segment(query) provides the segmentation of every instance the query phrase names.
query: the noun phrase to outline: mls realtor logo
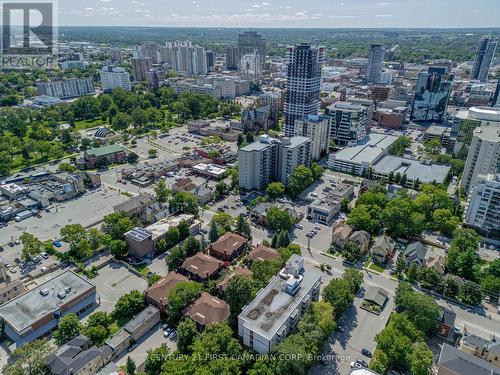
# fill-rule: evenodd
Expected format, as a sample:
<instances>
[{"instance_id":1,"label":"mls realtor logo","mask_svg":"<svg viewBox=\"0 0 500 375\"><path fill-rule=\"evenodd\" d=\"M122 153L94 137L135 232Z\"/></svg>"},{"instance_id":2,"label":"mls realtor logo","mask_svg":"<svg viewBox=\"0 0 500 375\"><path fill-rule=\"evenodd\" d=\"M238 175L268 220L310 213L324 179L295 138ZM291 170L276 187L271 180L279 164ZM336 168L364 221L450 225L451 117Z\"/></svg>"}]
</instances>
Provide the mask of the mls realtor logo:
<instances>
[{"instance_id":1,"label":"mls realtor logo","mask_svg":"<svg viewBox=\"0 0 500 375\"><path fill-rule=\"evenodd\" d=\"M57 61L57 38L56 15L56 5L54 1L32 1L28 2L16 1L0 1L1 21L1 46L0 50L1 60L1 67L7 69L53 68Z\"/></svg>"}]
</instances>

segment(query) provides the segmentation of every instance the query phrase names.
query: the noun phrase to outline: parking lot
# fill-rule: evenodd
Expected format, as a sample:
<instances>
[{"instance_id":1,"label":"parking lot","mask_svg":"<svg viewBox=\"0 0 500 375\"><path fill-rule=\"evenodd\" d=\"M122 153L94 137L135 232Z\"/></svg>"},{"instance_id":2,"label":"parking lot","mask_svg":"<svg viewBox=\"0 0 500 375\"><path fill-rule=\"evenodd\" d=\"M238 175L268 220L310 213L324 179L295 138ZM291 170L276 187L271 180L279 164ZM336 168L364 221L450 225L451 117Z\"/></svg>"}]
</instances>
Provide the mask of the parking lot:
<instances>
[{"instance_id":1,"label":"parking lot","mask_svg":"<svg viewBox=\"0 0 500 375\"><path fill-rule=\"evenodd\" d=\"M133 349L126 353L119 359L115 363L120 367L126 365L127 357L129 357L134 360L138 371L143 371L143 366L148 354L148 350L154 349L159 347L163 344L165 344L170 348L172 353L176 350L177 346L175 341L164 337L161 325L158 325L142 337L139 340L136 345L132 346Z\"/></svg>"},{"instance_id":2,"label":"parking lot","mask_svg":"<svg viewBox=\"0 0 500 375\"><path fill-rule=\"evenodd\" d=\"M353 306L346 312L340 321L337 330L330 338L328 342L328 349L324 352L323 363L325 364L315 366L311 371L311 374L330 374L341 375L348 374L351 369L350 363L359 358L369 363L371 359L361 354L361 349L366 349L373 353L376 347L375 337L386 325L394 307L393 296L389 293L389 299L380 315L376 315L360 308L365 294L370 287L375 284L370 281L370 277L364 272L365 282L362 286L362 290L356 295ZM328 284L329 280L334 277L341 277L335 272L331 275L323 274L323 287Z\"/></svg>"},{"instance_id":3,"label":"parking lot","mask_svg":"<svg viewBox=\"0 0 500 375\"><path fill-rule=\"evenodd\" d=\"M113 206L124 201L127 197L115 190L108 189L103 187L87 192L82 196L69 201L54 204L49 207L49 212L41 211L41 218L36 217L32 217L18 223L14 221L9 222L8 226L0 229L0 245L4 245L8 242L19 238L22 233L26 231L34 235L42 241L58 238L60 229L66 225L79 223L85 227L101 219L106 215L113 212ZM15 257L19 256L20 252Z\"/></svg>"},{"instance_id":4,"label":"parking lot","mask_svg":"<svg viewBox=\"0 0 500 375\"><path fill-rule=\"evenodd\" d=\"M101 311L112 312L117 300L123 295L133 290L144 291L147 287L147 281L131 272L123 265L117 262L113 262L98 271L98 276L90 281L96 286L96 288L101 300L101 304L95 311Z\"/></svg>"}]
</instances>

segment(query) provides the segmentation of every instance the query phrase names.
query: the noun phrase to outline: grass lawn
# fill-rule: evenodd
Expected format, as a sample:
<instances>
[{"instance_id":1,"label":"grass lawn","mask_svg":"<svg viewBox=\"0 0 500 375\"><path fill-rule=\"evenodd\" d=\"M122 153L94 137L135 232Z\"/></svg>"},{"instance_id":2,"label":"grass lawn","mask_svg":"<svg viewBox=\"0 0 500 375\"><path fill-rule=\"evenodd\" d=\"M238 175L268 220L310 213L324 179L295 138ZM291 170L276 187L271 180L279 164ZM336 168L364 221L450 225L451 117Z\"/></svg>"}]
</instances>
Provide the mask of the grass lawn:
<instances>
[{"instance_id":1,"label":"grass lawn","mask_svg":"<svg viewBox=\"0 0 500 375\"><path fill-rule=\"evenodd\" d=\"M85 120L75 121L75 129L79 130L83 130L99 126L103 125L108 125L107 123L103 124L103 123L102 119L95 119L97 120L88 121L90 120Z\"/></svg>"},{"instance_id":2,"label":"grass lawn","mask_svg":"<svg viewBox=\"0 0 500 375\"><path fill-rule=\"evenodd\" d=\"M374 263L372 263L367 267L370 269L377 272L382 273L384 270L384 268L383 268L378 265Z\"/></svg>"}]
</instances>

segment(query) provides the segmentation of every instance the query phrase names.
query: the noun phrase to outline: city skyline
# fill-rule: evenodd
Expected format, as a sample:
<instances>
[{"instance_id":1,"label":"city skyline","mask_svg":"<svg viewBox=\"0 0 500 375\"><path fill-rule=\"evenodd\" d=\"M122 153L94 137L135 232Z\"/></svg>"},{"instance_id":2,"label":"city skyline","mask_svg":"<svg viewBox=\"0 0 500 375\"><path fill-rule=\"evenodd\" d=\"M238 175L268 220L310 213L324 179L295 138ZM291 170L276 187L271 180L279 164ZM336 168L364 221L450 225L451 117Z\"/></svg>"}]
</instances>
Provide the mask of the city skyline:
<instances>
[{"instance_id":1,"label":"city skyline","mask_svg":"<svg viewBox=\"0 0 500 375\"><path fill-rule=\"evenodd\" d=\"M89 0L83 5L75 0L68 0L59 3L60 26L139 26L170 27L227 27L260 28L280 28L284 27L305 28L463 28L500 27L500 3L495 0L479 0L472 2L465 0L316 0L305 3L301 0L277 1L247 1L235 2L224 0L210 3L206 0L194 0L183 2L152 0Z\"/></svg>"}]
</instances>

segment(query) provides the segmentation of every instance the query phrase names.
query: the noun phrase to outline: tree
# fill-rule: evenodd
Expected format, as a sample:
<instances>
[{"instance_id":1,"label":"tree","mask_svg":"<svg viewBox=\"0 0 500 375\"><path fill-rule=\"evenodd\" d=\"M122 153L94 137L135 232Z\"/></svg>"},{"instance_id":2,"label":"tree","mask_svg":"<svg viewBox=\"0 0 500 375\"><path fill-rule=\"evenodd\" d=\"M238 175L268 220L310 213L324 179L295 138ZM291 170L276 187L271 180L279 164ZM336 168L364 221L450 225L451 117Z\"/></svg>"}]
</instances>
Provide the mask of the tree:
<instances>
[{"instance_id":1,"label":"tree","mask_svg":"<svg viewBox=\"0 0 500 375\"><path fill-rule=\"evenodd\" d=\"M166 314L168 322L175 325L178 323L182 315L182 310L189 304L197 298L201 292L202 286L195 282L180 282L170 291L166 310Z\"/></svg>"},{"instance_id":2,"label":"tree","mask_svg":"<svg viewBox=\"0 0 500 375\"><path fill-rule=\"evenodd\" d=\"M87 327L91 327L100 326L107 328L112 324L112 318L110 314L106 312L102 311L98 311L93 313L89 316L89 317L87 321Z\"/></svg>"},{"instance_id":3,"label":"tree","mask_svg":"<svg viewBox=\"0 0 500 375\"><path fill-rule=\"evenodd\" d=\"M126 257L128 250L127 244L125 241L121 240L112 240L109 245L110 251L113 256L119 259L122 258Z\"/></svg>"},{"instance_id":4,"label":"tree","mask_svg":"<svg viewBox=\"0 0 500 375\"><path fill-rule=\"evenodd\" d=\"M131 152L127 155L127 161L129 164L133 164L137 163L138 159L139 159L139 155L137 153Z\"/></svg>"},{"instance_id":5,"label":"tree","mask_svg":"<svg viewBox=\"0 0 500 375\"><path fill-rule=\"evenodd\" d=\"M314 178L313 173L310 169L303 165L298 165L294 170L290 176L288 181L289 185L290 192L293 197L296 197L309 186L314 182Z\"/></svg>"},{"instance_id":6,"label":"tree","mask_svg":"<svg viewBox=\"0 0 500 375\"><path fill-rule=\"evenodd\" d=\"M78 335L82 331L82 327L78 318L76 314L71 313L64 316L60 319L58 325L58 329L54 333L54 337L57 345L59 346L63 345Z\"/></svg>"},{"instance_id":7,"label":"tree","mask_svg":"<svg viewBox=\"0 0 500 375\"><path fill-rule=\"evenodd\" d=\"M459 297L462 302L475 306L479 306L481 303L483 298L481 289L478 284L471 281L466 281L461 287L459 293Z\"/></svg>"},{"instance_id":8,"label":"tree","mask_svg":"<svg viewBox=\"0 0 500 375\"><path fill-rule=\"evenodd\" d=\"M244 214L240 214L237 219L236 228L236 233L248 239L252 239L252 233L250 225L243 215Z\"/></svg>"},{"instance_id":9,"label":"tree","mask_svg":"<svg viewBox=\"0 0 500 375\"><path fill-rule=\"evenodd\" d=\"M232 227L234 223L234 219L229 213L221 211L219 211L213 216L212 220L217 224L219 235L220 236L229 231L232 231Z\"/></svg>"},{"instance_id":10,"label":"tree","mask_svg":"<svg viewBox=\"0 0 500 375\"><path fill-rule=\"evenodd\" d=\"M363 257L364 253L361 247L355 243L350 241L348 241L344 246L342 250L342 254L344 258L348 261L355 263L357 262Z\"/></svg>"},{"instance_id":11,"label":"tree","mask_svg":"<svg viewBox=\"0 0 500 375\"><path fill-rule=\"evenodd\" d=\"M92 341L93 345L97 345L98 346L102 345L109 336L109 331L104 327L100 325L96 325L98 326L94 326L88 327L89 326L84 327L83 331L86 336Z\"/></svg>"},{"instance_id":12,"label":"tree","mask_svg":"<svg viewBox=\"0 0 500 375\"><path fill-rule=\"evenodd\" d=\"M375 339L378 345L376 349L384 352L387 358L387 364L390 366L401 367L406 365L407 361L407 355L411 352L412 344L422 340L422 334L408 318L406 314L393 313L386 328L376 335Z\"/></svg>"},{"instance_id":13,"label":"tree","mask_svg":"<svg viewBox=\"0 0 500 375\"><path fill-rule=\"evenodd\" d=\"M46 339L39 339L27 343L23 346L14 350L11 354L10 360L2 369L2 374L9 375L38 375L47 373L47 357L52 353L53 349Z\"/></svg>"},{"instance_id":14,"label":"tree","mask_svg":"<svg viewBox=\"0 0 500 375\"><path fill-rule=\"evenodd\" d=\"M432 268L422 267L419 273L419 282L422 287L428 289L436 291L440 293L443 287L443 276L439 272Z\"/></svg>"},{"instance_id":15,"label":"tree","mask_svg":"<svg viewBox=\"0 0 500 375\"><path fill-rule=\"evenodd\" d=\"M315 162L313 162L310 169L311 169L312 174L314 181L316 181L320 179L323 175L324 173L324 169L322 166Z\"/></svg>"},{"instance_id":16,"label":"tree","mask_svg":"<svg viewBox=\"0 0 500 375\"><path fill-rule=\"evenodd\" d=\"M453 239L449 248L446 260L446 268L448 272L461 276L469 280L474 279L475 274L474 274L476 265L479 263L480 259L477 253L479 245L479 237L473 229L467 228L457 228L453 233Z\"/></svg>"},{"instance_id":17,"label":"tree","mask_svg":"<svg viewBox=\"0 0 500 375\"><path fill-rule=\"evenodd\" d=\"M412 349L408 357L410 367L413 375L427 375L432 374L433 357L433 353L425 343L426 342L418 342L412 345Z\"/></svg>"},{"instance_id":18,"label":"tree","mask_svg":"<svg viewBox=\"0 0 500 375\"><path fill-rule=\"evenodd\" d=\"M24 231L20 238L23 246L21 258L24 260L28 260L32 257L37 255L41 253L43 244L40 240L33 235Z\"/></svg>"},{"instance_id":19,"label":"tree","mask_svg":"<svg viewBox=\"0 0 500 375\"><path fill-rule=\"evenodd\" d=\"M229 189L229 188L225 182L224 181L220 181L220 182L216 184L214 192L214 199L216 199L216 200L223 196L225 194L226 194Z\"/></svg>"},{"instance_id":20,"label":"tree","mask_svg":"<svg viewBox=\"0 0 500 375\"><path fill-rule=\"evenodd\" d=\"M360 288L363 281L363 275L361 271L354 269L349 268L344 271L342 278L348 281L351 288L351 292L355 294L356 293L358 292Z\"/></svg>"},{"instance_id":21,"label":"tree","mask_svg":"<svg viewBox=\"0 0 500 375\"><path fill-rule=\"evenodd\" d=\"M396 291L395 303L398 310L404 312L408 318L418 329L427 334L432 333L436 327L436 321L440 313L439 307L433 298L420 292L414 291L409 283L400 283L397 288Z\"/></svg>"},{"instance_id":22,"label":"tree","mask_svg":"<svg viewBox=\"0 0 500 375\"><path fill-rule=\"evenodd\" d=\"M227 287L224 294L225 295L225 299L228 304L230 308L231 315L230 320L233 325L236 325L238 316L240 314L243 307L244 306L254 299L255 295L251 278L247 276L235 276L229 280Z\"/></svg>"},{"instance_id":23,"label":"tree","mask_svg":"<svg viewBox=\"0 0 500 375\"><path fill-rule=\"evenodd\" d=\"M197 197L190 193L182 191L177 193L173 197L170 202L170 209L176 212L179 213L191 214L197 217L199 213L199 203Z\"/></svg>"},{"instance_id":24,"label":"tree","mask_svg":"<svg viewBox=\"0 0 500 375\"><path fill-rule=\"evenodd\" d=\"M288 247L291 241L289 232L288 231L288 230L283 229L277 234L275 246L279 249ZM288 259L289 258L285 259L288 260Z\"/></svg>"},{"instance_id":25,"label":"tree","mask_svg":"<svg viewBox=\"0 0 500 375\"><path fill-rule=\"evenodd\" d=\"M412 202L409 198L405 198L401 199L394 199L388 202L382 213L382 220L387 231L391 236L396 237L408 238L419 235L425 227L425 216L419 212L415 212Z\"/></svg>"},{"instance_id":26,"label":"tree","mask_svg":"<svg viewBox=\"0 0 500 375\"><path fill-rule=\"evenodd\" d=\"M279 262L267 260L257 260L252 263L251 268L252 273L252 277L254 281L254 285L256 290L260 289L268 284L269 280L278 272L282 265Z\"/></svg>"},{"instance_id":27,"label":"tree","mask_svg":"<svg viewBox=\"0 0 500 375\"><path fill-rule=\"evenodd\" d=\"M144 309L145 305L146 305L144 297L140 292L136 290L132 290L132 291L120 297L116 303L114 308L113 315L116 319L124 321L129 319Z\"/></svg>"},{"instance_id":28,"label":"tree","mask_svg":"<svg viewBox=\"0 0 500 375\"><path fill-rule=\"evenodd\" d=\"M164 240L166 244L167 248L168 248L176 244L180 241L180 233L178 228L176 227L171 227L173 228L169 228L164 237Z\"/></svg>"},{"instance_id":29,"label":"tree","mask_svg":"<svg viewBox=\"0 0 500 375\"><path fill-rule=\"evenodd\" d=\"M411 138L405 136L401 136L403 137L400 137L390 146L388 150L390 154L399 156L403 156L406 149L406 148L410 147L412 142Z\"/></svg>"},{"instance_id":30,"label":"tree","mask_svg":"<svg viewBox=\"0 0 500 375\"><path fill-rule=\"evenodd\" d=\"M279 182L269 183L266 189L266 194L271 198L276 198L284 194L285 190L285 187L283 183Z\"/></svg>"},{"instance_id":31,"label":"tree","mask_svg":"<svg viewBox=\"0 0 500 375\"><path fill-rule=\"evenodd\" d=\"M103 220L102 230L106 233L110 235L113 240L125 240L125 233L132 229L135 226L131 219L123 214L117 213L113 213L105 216Z\"/></svg>"},{"instance_id":32,"label":"tree","mask_svg":"<svg viewBox=\"0 0 500 375\"><path fill-rule=\"evenodd\" d=\"M132 358L129 356L127 357L126 366L126 371L127 375L135 375L136 371L136 365Z\"/></svg>"},{"instance_id":33,"label":"tree","mask_svg":"<svg viewBox=\"0 0 500 375\"><path fill-rule=\"evenodd\" d=\"M80 244L82 240L86 240L86 232L81 224L69 224L61 229L60 234L64 242L68 243L70 247L70 252L76 252L78 244Z\"/></svg>"},{"instance_id":34,"label":"tree","mask_svg":"<svg viewBox=\"0 0 500 375\"><path fill-rule=\"evenodd\" d=\"M459 284L453 278L449 278L445 281L444 288L444 292L443 290L444 295L450 298L455 299L457 296L459 292Z\"/></svg>"},{"instance_id":35,"label":"tree","mask_svg":"<svg viewBox=\"0 0 500 375\"><path fill-rule=\"evenodd\" d=\"M180 268L186 257L186 252L183 246L175 246L170 252L166 260L169 268L169 270L177 270Z\"/></svg>"},{"instance_id":36,"label":"tree","mask_svg":"<svg viewBox=\"0 0 500 375\"><path fill-rule=\"evenodd\" d=\"M323 290L322 294L324 300L328 302L333 306L336 318L339 319L352 304L354 300L354 296L351 285L349 281L345 279L332 279L329 283Z\"/></svg>"},{"instance_id":37,"label":"tree","mask_svg":"<svg viewBox=\"0 0 500 375\"><path fill-rule=\"evenodd\" d=\"M184 243L183 245L186 256L192 256L203 249L202 242L195 237L188 237Z\"/></svg>"},{"instance_id":38,"label":"tree","mask_svg":"<svg viewBox=\"0 0 500 375\"><path fill-rule=\"evenodd\" d=\"M369 366L370 369L380 374L385 374L387 370L388 366L388 359L386 353L381 350L375 350L374 354Z\"/></svg>"},{"instance_id":39,"label":"tree","mask_svg":"<svg viewBox=\"0 0 500 375\"><path fill-rule=\"evenodd\" d=\"M212 220L210 224L209 235L209 239L211 243L212 243L218 240L219 236L218 226L217 225L215 221L216 220Z\"/></svg>"},{"instance_id":40,"label":"tree","mask_svg":"<svg viewBox=\"0 0 500 375\"><path fill-rule=\"evenodd\" d=\"M395 273L398 275L402 275L405 269L405 264L402 256L397 257Z\"/></svg>"},{"instance_id":41,"label":"tree","mask_svg":"<svg viewBox=\"0 0 500 375\"><path fill-rule=\"evenodd\" d=\"M177 348L181 354L191 354L191 346L198 335L196 324L190 318L186 318L181 321L177 327L178 334L177 341Z\"/></svg>"},{"instance_id":42,"label":"tree","mask_svg":"<svg viewBox=\"0 0 500 375\"><path fill-rule=\"evenodd\" d=\"M337 325L334 318L334 309L332 305L325 301L317 301L312 303L311 308L312 314L314 318L315 325L323 332L325 338L329 337L330 335L335 329Z\"/></svg>"},{"instance_id":43,"label":"tree","mask_svg":"<svg viewBox=\"0 0 500 375\"><path fill-rule=\"evenodd\" d=\"M120 130L124 130L128 128L129 125L132 121L131 117L125 113L121 112L118 112L114 117L113 115L112 124L112 129L116 131Z\"/></svg>"},{"instance_id":44,"label":"tree","mask_svg":"<svg viewBox=\"0 0 500 375\"><path fill-rule=\"evenodd\" d=\"M367 205L359 204L351 210L349 214L347 223L351 226L356 230L364 230L372 234L377 234L380 229L380 221L376 214L372 213L370 209ZM380 212L378 206L375 211Z\"/></svg>"},{"instance_id":45,"label":"tree","mask_svg":"<svg viewBox=\"0 0 500 375\"><path fill-rule=\"evenodd\" d=\"M179 239L182 240L186 239L190 234L190 227L189 223L185 220L181 220L177 228L179 235Z\"/></svg>"},{"instance_id":46,"label":"tree","mask_svg":"<svg viewBox=\"0 0 500 375\"><path fill-rule=\"evenodd\" d=\"M440 232L445 235L450 236L453 232L460 222L459 218L455 216L451 210L446 208L442 208L434 211L432 215L433 224L432 225L434 229Z\"/></svg>"},{"instance_id":47,"label":"tree","mask_svg":"<svg viewBox=\"0 0 500 375\"><path fill-rule=\"evenodd\" d=\"M292 215L288 212L277 207L270 207L267 211L267 219L268 227L273 230L277 231L286 230L288 231L294 224L295 220Z\"/></svg>"},{"instance_id":48,"label":"tree","mask_svg":"<svg viewBox=\"0 0 500 375\"><path fill-rule=\"evenodd\" d=\"M416 265L417 264L412 263L408 268L406 274L407 278L409 283L414 284L418 277L418 269Z\"/></svg>"},{"instance_id":49,"label":"tree","mask_svg":"<svg viewBox=\"0 0 500 375\"><path fill-rule=\"evenodd\" d=\"M344 197L341 202L341 212L345 213L349 213L349 204L350 202L348 198L346 197Z\"/></svg>"},{"instance_id":50,"label":"tree","mask_svg":"<svg viewBox=\"0 0 500 375\"><path fill-rule=\"evenodd\" d=\"M171 192L167 187L164 179L160 179L158 183L155 185L154 189L157 201L161 203L166 203L168 200L169 195L170 197Z\"/></svg>"},{"instance_id":51,"label":"tree","mask_svg":"<svg viewBox=\"0 0 500 375\"><path fill-rule=\"evenodd\" d=\"M148 350L146 360L144 366L144 370L147 375L161 375L161 370L163 363L167 360L171 353L170 349L164 342L157 348Z\"/></svg>"},{"instance_id":52,"label":"tree","mask_svg":"<svg viewBox=\"0 0 500 375\"><path fill-rule=\"evenodd\" d=\"M275 353L278 359L276 367L276 373L279 375L286 375L290 374L305 375L307 374L314 361L311 355L310 342L304 336L297 334L292 334L280 342L275 349Z\"/></svg>"}]
</instances>

